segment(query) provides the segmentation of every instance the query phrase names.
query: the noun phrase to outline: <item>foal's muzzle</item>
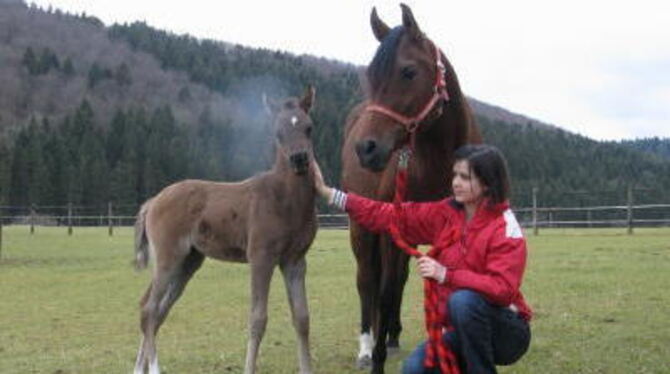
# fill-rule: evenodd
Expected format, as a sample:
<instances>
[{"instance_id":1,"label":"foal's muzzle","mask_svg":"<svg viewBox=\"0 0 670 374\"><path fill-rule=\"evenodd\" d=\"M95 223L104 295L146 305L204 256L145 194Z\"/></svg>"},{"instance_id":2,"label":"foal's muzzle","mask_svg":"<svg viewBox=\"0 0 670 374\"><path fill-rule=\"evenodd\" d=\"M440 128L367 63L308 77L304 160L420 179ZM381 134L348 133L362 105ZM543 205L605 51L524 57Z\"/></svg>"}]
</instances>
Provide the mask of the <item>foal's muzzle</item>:
<instances>
[{"instance_id":1,"label":"foal's muzzle","mask_svg":"<svg viewBox=\"0 0 670 374\"><path fill-rule=\"evenodd\" d=\"M309 157L307 152L298 152L290 155L289 159L290 163L296 174L301 175L305 174L307 172L309 165Z\"/></svg>"}]
</instances>

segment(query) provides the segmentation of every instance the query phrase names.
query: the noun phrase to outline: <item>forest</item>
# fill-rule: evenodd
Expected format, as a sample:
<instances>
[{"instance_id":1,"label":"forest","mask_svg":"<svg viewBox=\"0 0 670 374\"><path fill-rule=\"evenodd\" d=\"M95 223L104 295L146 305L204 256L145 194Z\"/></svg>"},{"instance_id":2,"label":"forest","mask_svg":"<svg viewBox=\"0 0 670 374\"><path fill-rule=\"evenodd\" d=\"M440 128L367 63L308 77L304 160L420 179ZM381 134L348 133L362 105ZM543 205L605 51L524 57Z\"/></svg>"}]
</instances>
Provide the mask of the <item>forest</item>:
<instances>
[{"instance_id":1,"label":"forest","mask_svg":"<svg viewBox=\"0 0 670 374\"><path fill-rule=\"evenodd\" d=\"M193 38L156 29L144 23L106 26L93 16L65 14L57 10L29 7L19 2L0 3L0 205L15 207L33 205L106 207L108 202L127 207L127 215L135 212L137 205L169 184L189 177L234 182L269 168L273 157L273 134L259 98L264 94L277 98L300 95L307 84L313 84L318 91L313 114L315 150L328 180L337 185L340 173L339 153L344 122L348 111L363 98L360 81L364 67L320 58ZM508 159L513 181L513 205L530 206L532 187L539 187L539 200L543 206L580 206L623 203L628 186L633 186L638 202L670 202L670 140L657 138L609 142L598 141L510 113L502 117L487 109L488 104L471 99L486 142L499 146Z\"/></svg>"}]
</instances>

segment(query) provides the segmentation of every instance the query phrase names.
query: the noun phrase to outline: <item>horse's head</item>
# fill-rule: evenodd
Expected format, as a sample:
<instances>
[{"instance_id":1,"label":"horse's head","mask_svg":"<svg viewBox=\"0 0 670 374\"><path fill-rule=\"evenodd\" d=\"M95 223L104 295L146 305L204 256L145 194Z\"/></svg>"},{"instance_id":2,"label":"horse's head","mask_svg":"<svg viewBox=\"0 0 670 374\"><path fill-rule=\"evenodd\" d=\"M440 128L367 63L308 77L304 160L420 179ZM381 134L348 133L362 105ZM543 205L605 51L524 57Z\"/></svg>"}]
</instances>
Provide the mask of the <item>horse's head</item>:
<instances>
[{"instance_id":1,"label":"horse's head","mask_svg":"<svg viewBox=\"0 0 670 374\"><path fill-rule=\"evenodd\" d=\"M356 146L356 150L361 166L374 171L380 171L384 169L393 151L408 141L411 133L425 131L442 113L444 104L448 98L445 85L443 57L440 51L421 31L409 7L401 3L402 13L402 25L391 29L381 20L373 7L371 15L371 24L373 32L380 44L374 57L367 69L368 94L369 104L363 111L357 124L359 137Z\"/></svg>"},{"instance_id":2,"label":"horse's head","mask_svg":"<svg viewBox=\"0 0 670 374\"><path fill-rule=\"evenodd\" d=\"M310 160L313 156L313 151L311 137L313 124L309 114L313 104L315 95L315 90L312 86L308 86L302 98L290 98L283 101L277 102L264 96L265 107L273 117L275 134L276 133L277 145L282 154L287 158L292 170L299 175L304 175L308 171Z\"/></svg>"}]
</instances>

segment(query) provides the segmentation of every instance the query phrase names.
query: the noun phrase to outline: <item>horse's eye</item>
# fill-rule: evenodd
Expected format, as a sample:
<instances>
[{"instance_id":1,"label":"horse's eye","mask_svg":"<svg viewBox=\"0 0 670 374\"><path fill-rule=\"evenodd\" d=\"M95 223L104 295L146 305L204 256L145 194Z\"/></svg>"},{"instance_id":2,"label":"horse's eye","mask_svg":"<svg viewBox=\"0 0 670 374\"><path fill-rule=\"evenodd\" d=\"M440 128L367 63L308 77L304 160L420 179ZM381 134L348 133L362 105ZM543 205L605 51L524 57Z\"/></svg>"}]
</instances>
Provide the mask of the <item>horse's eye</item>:
<instances>
[{"instance_id":1,"label":"horse's eye","mask_svg":"<svg viewBox=\"0 0 670 374\"><path fill-rule=\"evenodd\" d=\"M412 67L408 66L401 68L401 74L403 78L404 79L408 80L412 80L416 75L416 70Z\"/></svg>"},{"instance_id":2,"label":"horse's eye","mask_svg":"<svg viewBox=\"0 0 670 374\"><path fill-rule=\"evenodd\" d=\"M310 126L305 129L305 133L308 138L311 138L312 132L312 127Z\"/></svg>"}]
</instances>

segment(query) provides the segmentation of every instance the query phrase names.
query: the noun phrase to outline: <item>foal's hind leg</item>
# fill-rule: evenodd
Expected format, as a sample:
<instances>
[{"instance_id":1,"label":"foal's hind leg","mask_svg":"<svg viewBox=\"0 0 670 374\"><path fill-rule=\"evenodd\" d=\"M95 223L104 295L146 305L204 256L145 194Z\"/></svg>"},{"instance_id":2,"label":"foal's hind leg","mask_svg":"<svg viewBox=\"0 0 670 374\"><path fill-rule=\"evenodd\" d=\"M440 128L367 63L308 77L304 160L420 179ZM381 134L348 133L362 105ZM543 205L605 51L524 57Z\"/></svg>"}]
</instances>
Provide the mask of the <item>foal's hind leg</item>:
<instances>
[{"instance_id":1,"label":"foal's hind leg","mask_svg":"<svg viewBox=\"0 0 670 374\"><path fill-rule=\"evenodd\" d=\"M153 280L141 302L141 325L143 337L135 368L135 374L142 374L148 364L149 374L159 374L159 369L155 341L158 330L166 318L171 308L182 293L188 281L201 265L204 259L204 255L192 248L190 253L180 261L174 261L173 267L156 266Z\"/></svg>"},{"instance_id":2,"label":"foal's hind leg","mask_svg":"<svg viewBox=\"0 0 670 374\"><path fill-rule=\"evenodd\" d=\"M249 338L248 342L245 366L245 374L252 374L256 372L256 364L259 346L263 338L267 323L267 306L270 283L276 263L276 261L268 256L262 254L250 259L251 281L251 309L249 319Z\"/></svg>"},{"instance_id":3,"label":"foal's hind leg","mask_svg":"<svg viewBox=\"0 0 670 374\"><path fill-rule=\"evenodd\" d=\"M298 354L300 374L311 374L311 358L309 344L309 314L305 286L306 261L304 257L297 262L280 264L287 292L288 299L292 314L293 323L298 339Z\"/></svg>"}]
</instances>

